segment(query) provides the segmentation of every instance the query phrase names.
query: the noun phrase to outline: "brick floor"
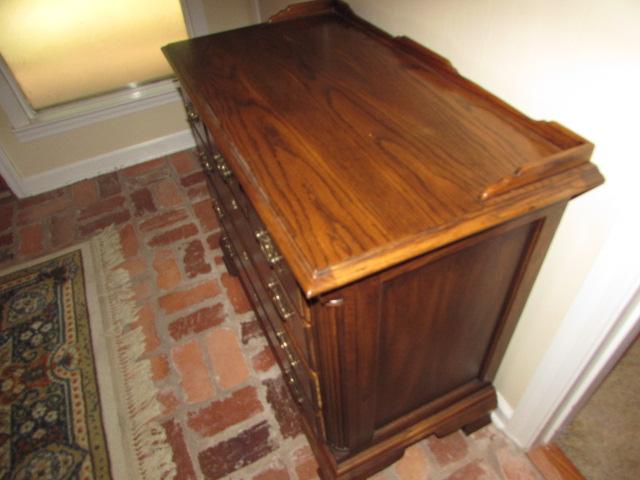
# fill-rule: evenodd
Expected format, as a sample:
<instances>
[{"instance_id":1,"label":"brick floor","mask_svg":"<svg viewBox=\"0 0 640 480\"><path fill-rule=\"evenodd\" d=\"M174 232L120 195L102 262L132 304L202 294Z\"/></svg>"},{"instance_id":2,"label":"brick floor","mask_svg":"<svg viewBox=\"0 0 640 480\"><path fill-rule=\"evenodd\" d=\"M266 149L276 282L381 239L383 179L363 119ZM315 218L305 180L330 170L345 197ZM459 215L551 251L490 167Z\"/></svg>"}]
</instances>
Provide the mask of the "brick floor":
<instances>
[{"instance_id":1,"label":"brick floor","mask_svg":"<svg viewBox=\"0 0 640 480\"><path fill-rule=\"evenodd\" d=\"M117 225L128 268L135 280L134 292L142 310L141 322L146 336L147 355L152 359L153 375L164 412L161 422L167 433L178 469L177 479L227 478L240 479L315 479L317 465L297 422L297 416L274 361L237 280L226 273L218 244L219 235L201 170L189 150L23 200L3 199L0 203L0 268L39 256L82 241L109 225ZM447 479L541 479L527 457L491 425L468 437L458 432L444 439L429 438L408 449L404 458L373 478L390 480Z\"/></svg>"}]
</instances>

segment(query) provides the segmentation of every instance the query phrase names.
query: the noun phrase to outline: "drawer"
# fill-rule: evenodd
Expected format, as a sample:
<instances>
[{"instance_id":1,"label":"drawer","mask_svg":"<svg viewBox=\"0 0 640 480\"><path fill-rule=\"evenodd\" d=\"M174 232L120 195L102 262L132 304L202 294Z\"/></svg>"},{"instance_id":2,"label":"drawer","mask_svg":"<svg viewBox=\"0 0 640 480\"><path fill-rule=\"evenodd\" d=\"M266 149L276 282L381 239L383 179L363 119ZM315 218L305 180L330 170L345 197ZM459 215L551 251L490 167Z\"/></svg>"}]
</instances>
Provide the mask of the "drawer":
<instances>
[{"instance_id":1,"label":"drawer","mask_svg":"<svg viewBox=\"0 0 640 480\"><path fill-rule=\"evenodd\" d=\"M220 243L226 243L231 251L225 251L236 264L238 270L255 312L259 319L280 366L285 380L295 401L302 407L304 413L319 432L324 436L324 425L322 417L322 405L318 375L303 362L293 348L291 339L281 323L273 305L270 301L244 247L243 242L238 242L233 225L229 223L227 215L222 223L225 234Z\"/></svg>"},{"instance_id":2,"label":"drawer","mask_svg":"<svg viewBox=\"0 0 640 480\"><path fill-rule=\"evenodd\" d=\"M225 197L229 196L229 204L232 209L242 212L249 225L270 269L279 277L279 281L293 306L304 319L310 320L310 311L303 294L294 277L284 262L274 243L256 212L251 205L242 187L233 174L222 154L214 151L213 156L215 163L212 174L219 177L223 182L221 194Z\"/></svg>"}]
</instances>

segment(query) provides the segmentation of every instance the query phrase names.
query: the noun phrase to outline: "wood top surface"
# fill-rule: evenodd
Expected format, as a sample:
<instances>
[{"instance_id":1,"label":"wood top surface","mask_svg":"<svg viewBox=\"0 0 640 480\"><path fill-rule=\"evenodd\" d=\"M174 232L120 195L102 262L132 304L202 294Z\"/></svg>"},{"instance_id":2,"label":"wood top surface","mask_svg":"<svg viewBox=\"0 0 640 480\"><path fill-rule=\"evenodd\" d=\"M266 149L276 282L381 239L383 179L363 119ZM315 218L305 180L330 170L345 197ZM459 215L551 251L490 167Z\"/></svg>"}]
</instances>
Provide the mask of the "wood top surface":
<instances>
[{"instance_id":1,"label":"wood top surface","mask_svg":"<svg viewBox=\"0 0 640 480\"><path fill-rule=\"evenodd\" d=\"M555 123L534 122L459 75L446 60L405 38L393 38L354 16L340 3L314 2L314 8L278 17L278 22L254 26L172 44L163 49L177 75L307 295L311 297L522 214L573 197L603 182L602 177L589 161L593 145Z\"/></svg>"}]
</instances>

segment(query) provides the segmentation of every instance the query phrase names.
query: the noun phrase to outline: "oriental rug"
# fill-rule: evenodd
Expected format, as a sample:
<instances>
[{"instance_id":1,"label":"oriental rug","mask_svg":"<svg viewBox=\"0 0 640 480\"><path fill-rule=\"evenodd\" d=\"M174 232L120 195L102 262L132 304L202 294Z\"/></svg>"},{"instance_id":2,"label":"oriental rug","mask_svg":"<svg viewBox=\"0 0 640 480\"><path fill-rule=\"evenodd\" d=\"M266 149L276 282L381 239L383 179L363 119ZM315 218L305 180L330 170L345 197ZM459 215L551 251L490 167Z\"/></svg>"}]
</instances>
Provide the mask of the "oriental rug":
<instances>
[{"instance_id":1,"label":"oriental rug","mask_svg":"<svg viewBox=\"0 0 640 480\"><path fill-rule=\"evenodd\" d=\"M154 419L160 414L148 361L142 358L144 337L137 321L136 305L131 298L130 279L125 269L117 267L123 260L117 233L109 229L89 242L0 273L0 479L139 479L174 478L175 467L164 430Z\"/></svg>"}]
</instances>

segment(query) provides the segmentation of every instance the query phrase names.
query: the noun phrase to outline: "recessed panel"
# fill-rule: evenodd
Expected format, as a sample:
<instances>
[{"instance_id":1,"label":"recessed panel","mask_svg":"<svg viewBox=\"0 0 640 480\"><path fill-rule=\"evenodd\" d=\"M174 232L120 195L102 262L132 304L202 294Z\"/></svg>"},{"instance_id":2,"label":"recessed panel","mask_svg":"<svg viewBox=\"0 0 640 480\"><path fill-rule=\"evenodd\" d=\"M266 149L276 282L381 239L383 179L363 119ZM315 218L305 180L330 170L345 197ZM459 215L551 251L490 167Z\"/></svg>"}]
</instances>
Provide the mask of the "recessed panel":
<instances>
[{"instance_id":1,"label":"recessed panel","mask_svg":"<svg viewBox=\"0 0 640 480\"><path fill-rule=\"evenodd\" d=\"M522 257L526 252L529 237L534 230L530 224L507 232L499 236L490 237L468 247L385 281L382 286L382 312L379 343L379 375L377 387L376 427L380 427L478 377Z\"/></svg>"}]
</instances>

